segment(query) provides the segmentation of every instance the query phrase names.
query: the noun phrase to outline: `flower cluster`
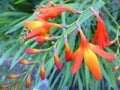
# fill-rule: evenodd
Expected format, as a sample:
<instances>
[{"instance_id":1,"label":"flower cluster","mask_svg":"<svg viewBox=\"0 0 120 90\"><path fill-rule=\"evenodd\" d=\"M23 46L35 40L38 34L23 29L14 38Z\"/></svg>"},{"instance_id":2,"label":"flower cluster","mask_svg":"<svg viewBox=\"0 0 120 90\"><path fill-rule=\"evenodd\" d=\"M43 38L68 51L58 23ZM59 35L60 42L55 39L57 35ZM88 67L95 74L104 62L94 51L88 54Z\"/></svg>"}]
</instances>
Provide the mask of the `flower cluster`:
<instances>
[{"instance_id":1,"label":"flower cluster","mask_svg":"<svg viewBox=\"0 0 120 90\"><path fill-rule=\"evenodd\" d=\"M96 54L105 58L110 62L115 59L116 55L115 54L111 54L103 50L106 47L110 45L114 42L109 39L104 22L97 12L92 8L90 8L91 13L97 18L97 28L95 34L93 38L92 43L88 41L81 28L79 23L77 21L76 26L78 33L79 31L80 37L80 43L78 49L73 52L71 49L70 45L69 47L68 36L70 36L66 33L61 36L63 37L64 35L65 51L65 58L66 62L70 62L72 61L74 62L71 68L71 73L74 74L78 71L82 63L84 57L84 61L90 71L97 81L102 79L102 71L101 71L98 58ZM51 29L52 27L63 28L68 28L68 26L66 25L59 24L46 21L48 20L48 19L57 17L59 15L63 12L65 11L69 11L75 14L79 14L82 13L81 11L66 7L66 6L59 5L55 5L51 0L48 0L51 5L49 6L45 6L41 8L37 7L36 10L37 11L34 15L35 19L34 21L26 21L24 22L25 28L29 29L31 31L26 35L26 39L36 38L35 39L37 40L35 40L38 44L42 44L45 42L54 40L54 41L59 39L59 38L54 36L50 37L49 36L51 33ZM40 64L40 76L43 81L46 78L45 73L45 69L44 60L46 59L36 61L32 61L24 59L22 59L18 61L20 64L29 65L33 65L33 67L27 72L19 74L14 74L7 76L8 79L12 79L22 77L20 76L26 75L26 88L29 88L31 83L31 75L32 71L36 64ZM54 62L56 67L58 70L62 70L63 65L62 64L56 49L57 47L56 43L51 49L53 49ZM26 48L24 52L28 54L38 54L43 53L48 51L45 49L40 49L30 48ZM0 86L0 88L6 88L12 86L8 84ZM19 83L17 83L15 89L13 90L17 90L19 85ZM113 71L117 70L120 67L118 66L114 68ZM40 15L41 14L43 15Z\"/></svg>"}]
</instances>

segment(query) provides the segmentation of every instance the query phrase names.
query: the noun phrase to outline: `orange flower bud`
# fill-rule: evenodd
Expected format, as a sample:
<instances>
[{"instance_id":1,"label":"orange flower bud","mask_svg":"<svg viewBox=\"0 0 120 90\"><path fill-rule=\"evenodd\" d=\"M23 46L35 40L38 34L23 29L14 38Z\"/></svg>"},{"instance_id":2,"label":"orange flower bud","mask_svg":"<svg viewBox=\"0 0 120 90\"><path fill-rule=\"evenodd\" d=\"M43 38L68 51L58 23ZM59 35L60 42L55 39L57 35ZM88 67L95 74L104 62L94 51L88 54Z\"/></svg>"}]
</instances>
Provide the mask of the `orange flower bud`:
<instances>
[{"instance_id":1,"label":"orange flower bud","mask_svg":"<svg viewBox=\"0 0 120 90\"><path fill-rule=\"evenodd\" d=\"M34 62L26 60L19 60L19 63L22 64L29 65L34 64Z\"/></svg>"},{"instance_id":2,"label":"orange flower bud","mask_svg":"<svg viewBox=\"0 0 120 90\"><path fill-rule=\"evenodd\" d=\"M5 85L1 85L0 88L5 89L3 88L7 88L11 86L10 84L3 84Z\"/></svg>"},{"instance_id":3,"label":"orange flower bud","mask_svg":"<svg viewBox=\"0 0 120 90\"><path fill-rule=\"evenodd\" d=\"M46 50L39 49L27 48L27 50L26 48L24 52L28 54L35 54L40 53L45 51Z\"/></svg>"},{"instance_id":4,"label":"orange flower bud","mask_svg":"<svg viewBox=\"0 0 120 90\"><path fill-rule=\"evenodd\" d=\"M42 62L42 64L40 68L40 76L43 81L45 78L45 73L44 62Z\"/></svg>"},{"instance_id":5,"label":"orange flower bud","mask_svg":"<svg viewBox=\"0 0 120 90\"><path fill-rule=\"evenodd\" d=\"M60 59L56 53L56 48L54 48L54 58L55 64L58 70L61 70L62 69L62 65L60 61Z\"/></svg>"},{"instance_id":6,"label":"orange flower bud","mask_svg":"<svg viewBox=\"0 0 120 90\"><path fill-rule=\"evenodd\" d=\"M26 88L29 88L30 87L31 79L31 74L29 73L26 79Z\"/></svg>"},{"instance_id":7,"label":"orange flower bud","mask_svg":"<svg viewBox=\"0 0 120 90\"><path fill-rule=\"evenodd\" d=\"M19 75L21 74L12 74L6 77L9 79L13 79L21 76Z\"/></svg>"},{"instance_id":8,"label":"orange flower bud","mask_svg":"<svg viewBox=\"0 0 120 90\"><path fill-rule=\"evenodd\" d=\"M65 58L67 62L71 61L73 56L73 54L71 50L70 49L69 45L67 41L67 36L64 37L65 47Z\"/></svg>"},{"instance_id":9,"label":"orange flower bud","mask_svg":"<svg viewBox=\"0 0 120 90\"><path fill-rule=\"evenodd\" d=\"M117 78L118 81L120 81L120 74Z\"/></svg>"},{"instance_id":10,"label":"orange flower bud","mask_svg":"<svg viewBox=\"0 0 120 90\"><path fill-rule=\"evenodd\" d=\"M112 70L113 72L118 70L120 66L118 65L116 65Z\"/></svg>"}]
</instances>

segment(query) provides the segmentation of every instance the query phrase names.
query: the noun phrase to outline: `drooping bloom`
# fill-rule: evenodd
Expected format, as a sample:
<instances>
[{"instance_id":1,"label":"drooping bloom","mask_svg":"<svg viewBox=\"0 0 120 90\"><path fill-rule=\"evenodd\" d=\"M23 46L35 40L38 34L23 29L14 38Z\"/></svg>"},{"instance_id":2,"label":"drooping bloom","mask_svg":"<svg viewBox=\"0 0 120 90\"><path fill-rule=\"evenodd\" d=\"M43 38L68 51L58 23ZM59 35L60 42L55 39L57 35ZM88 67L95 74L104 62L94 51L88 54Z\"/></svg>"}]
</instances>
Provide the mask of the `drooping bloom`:
<instances>
[{"instance_id":1,"label":"drooping bloom","mask_svg":"<svg viewBox=\"0 0 120 90\"><path fill-rule=\"evenodd\" d=\"M102 78L102 74L100 69L100 65L99 64L98 59L95 53L97 53L99 55L112 61L115 57L115 55L108 53L99 48L99 47L92 44L88 42L79 25L78 23L77 25L78 29L80 33L81 39L81 43L79 47L74 53L74 63L71 70L71 73L74 74L77 72L81 65L83 57L84 57L84 60L90 71L97 80L101 80Z\"/></svg>"},{"instance_id":2,"label":"drooping bloom","mask_svg":"<svg viewBox=\"0 0 120 90\"><path fill-rule=\"evenodd\" d=\"M72 51L71 51L68 43L67 36L64 36L65 49L65 60L68 62L72 60L73 55Z\"/></svg>"},{"instance_id":3,"label":"drooping bloom","mask_svg":"<svg viewBox=\"0 0 120 90\"><path fill-rule=\"evenodd\" d=\"M40 36L36 38L36 42L39 44L42 44L46 41L52 40L56 40L58 38L54 37L50 37L44 36Z\"/></svg>"},{"instance_id":4,"label":"drooping bloom","mask_svg":"<svg viewBox=\"0 0 120 90\"><path fill-rule=\"evenodd\" d=\"M50 34L50 28L55 27L64 28L66 27L62 27L65 25L55 24L57 23L52 23L42 20L38 20L40 21L28 21L24 22L24 24L27 28L31 30L31 32L27 34L26 39L28 39L38 36L45 36L46 34Z\"/></svg>"},{"instance_id":5,"label":"drooping bloom","mask_svg":"<svg viewBox=\"0 0 120 90\"><path fill-rule=\"evenodd\" d=\"M42 62L42 65L40 67L40 76L43 81L45 78L45 73L44 62Z\"/></svg>"},{"instance_id":6,"label":"drooping bloom","mask_svg":"<svg viewBox=\"0 0 120 90\"><path fill-rule=\"evenodd\" d=\"M10 84L3 84L5 85L1 85L0 88L2 89L7 88L11 86Z\"/></svg>"},{"instance_id":7,"label":"drooping bloom","mask_svg":"<svg viewBox=\"0 0 120 90\"><path fill-rule=\"evenodd\" d=\"M54 46L54 52L53 50L54 56L54 58L55 64L58 70L61 70L62 69L62 65L60 61L60 59L57 54L56 52L56 48Z\"/></svg>"},{"instance_id":8,"label":"drooping bloom","mask_svg":"<svg viewBox=\"0 0 120 90\"><path fill-rule=\"evenodd\" d=\"M14 89L14 90L18 90L19 86L19 83L17 83Z\"/></svg>"},{"instance_id":9,"label":"drooping bloom","mask_svg":"<svg viewBox=\"0 0 120 90\"><path fill-rule=\"evenodd\" d=\"M23 59L21 60L19 60L20 65L21 64L28 65L34 64L34 62L32 61L27 60Z\"/></svg>"},{"instance_id":10,"label":"drooping bloom","mask_svg":"<svg viewBox=\"0 0 120 90\"><path fill-rule=\"evenodd\" d=\"M65 6L59 5L60 6L51 5L53 6L48 6L41 8L37 8L36 10L43 15L38 17L40 18L38 19L48 20L50 18L54 18L59 15L63 12L65 11L69 11L75 13L82 13L80 11L70 8L69 8Z\"/></svg>"},{"instance_id":11,"label":"drooping bloom","mask_svg":"<svg viewBox=\"0 0 120 90\"><path fill-rule=\"evenodd\" d=\"M100 47L100 48L104 48L109 45L110 45L110 40L107 33L105 24L104 23L104 22L97 12L92 8L91 9L92 13L96 16L98 21L97 28L96 32L92 41L93 43L97 41L97 42Z\"/></svg>"},{"instance_id":12,"label":"drooping bloom","mask_svg":"<svg viewBox=\"0 0 120 90\"><path fill-rule=\"evenodd\" d=\"M9 79L12 79L17 78L21 76L21 74L12 74L6 77Z\"/></svg>"},{"instance_id":13,"label":"drooping bloom","mask_svg":"<svg viewBox=\"0 0 120 90\"><path fill-rule=\"evenodd\" d=\"M26 88L29 88L31 83L31 74L29 73L26 79Z\"/></svg>"},{"instance_id":14,"label":"drooping bloom","mask_svg":"<svg viewBox=\"0 0 120 90\"><path fill-rule=\"evenodd\" d=\"M26 48L24 52L28 54L35 54L45 52L45 50L41 49L28 48L27 49Z\"/></svg>"},{"instance_id":15,"label":"drooping bloom","mask_svg":"<svg viewBox=\"0 0 120 90\"><path fill-rule=\"evenodd\" d=\"M120 66L119 64L115 66L114 66L112 70L113 72L118 70Z\"/></svg>"}]
</instances>

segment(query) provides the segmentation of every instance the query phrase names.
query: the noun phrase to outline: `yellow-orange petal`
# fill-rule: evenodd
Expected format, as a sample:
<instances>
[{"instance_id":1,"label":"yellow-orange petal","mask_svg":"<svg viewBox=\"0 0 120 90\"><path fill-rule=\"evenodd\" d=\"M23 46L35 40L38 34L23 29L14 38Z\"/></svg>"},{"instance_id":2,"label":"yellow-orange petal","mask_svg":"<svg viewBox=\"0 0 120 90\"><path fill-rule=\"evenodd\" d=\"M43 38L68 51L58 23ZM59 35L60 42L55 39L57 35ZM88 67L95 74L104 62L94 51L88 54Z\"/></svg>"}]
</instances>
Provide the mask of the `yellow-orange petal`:
<instances>
[{"instance_id":1,"label":"yellow-orange petal","mask_svg":"<svg viewBox=\"0 0 120 90\"><path fill-rule=\"evenodd\" d=\"M101 56L108 59L109 61L113 61L111 60L115 59L115 55L108 53L104 51L96 46L92 44L89 44L91 49L96 53Z\"/></svg>"},{"instance_id":2,"label":"yellow-orange petal","mask_svg":"<svg viewBox=\"0 0 120 90\"><path fill-rule=\"evenodd\" d=\"M26 21L25 23L24 21L24 25L28 28L32 30L31 31L36 28L41 27L43 24L43 22L37 21Z\"/></svg>"},{"instance_id":3,"label":"yellow-orange petal","mask_svg":"<svg viewBox=\"0 0 120 90\"><path fill-rule=\"evenodd\" d=\"M93 75L97 80L101 80L102 79L102 75L99 64L98 59L96 55L93 51L88 48L89 49L85 49L84 52L84 60L89 69Z\"/></svg>"},{"instance_id":4,"label":"yellow-orange petal","mask_svg":"<svg viewBox=\"0 0 120 90\"><path fill-rule=\"evenodd\" d=\"M78 48L77 52L75 54L77 55L74 56L75 60L74 58L74 63L71 69L71 73L74 74L77 72L81 65L83 57L83 50L82 52L81 48Z\"/></svg>"},{"instance_id":5,"label":"yellow-orange petal","mask_svg":"<svg viewBox=\"0 0 120 90\"><path fill-rule=\"evenodd\" d=\"M114 68L112 70L113 72L118 70L120 66L118 65L114 66Z\"/></svg>"},{"instance_id":6,"label":"yellow-orange petal","mask_svg":"<svg viewBox=\"0 0 120 90\"><path fill-rule=\"evenodd\" d=\"M19 75L21 74L12 74L6 77L9 79L13 79L21 76Z\"/></svg>"},{"instance_id":7,"label":"yellow-orange petal","mask_svg":"<svg viewBox=\"0 0 120 90\"><path fill-rule=\"evenodd\" d=\"M23 59L18 61L20 62L18 63L28 65L34 64L34 62L27 60Z\"/></svg>"},{"instance_id":8,"label":"yellow-orange petal","mask_svg":"<svg viewBox=\"0 0 120 90\"><path fill-rule=\"evenodd\" d=\"M56 53L54 53L54 58L55 64L58 70L61 70L62 69L62 65L60 61L60 59Z\"/></svg>"},{"instance_id":9,"label":"yellow-orange petal","mask_svg":"<svg viewBox=\"0 0 120 90\"><path fill-rule=\"evenodd\" d=\"M120 81L120 74L117 78L118 81Z\"/></svg>"},{"instance_id":10,"label":"yellow-orange petal","mask_svg":"<svg viewBox=\"0 0 120 90\"><path fill-rule=\"evenodd\" d=\"M68 44L69 43L65 43L65 58L67 62L71 61L73 56L73 55Z\"/></svg>"},{"instance_id":11,"label":"yellow-orange petal","mask_svg":"<svg viewBox=\"0 0 120 90\"><path fill-rule=\"evenodd\" d=\"M26 79L26 88L29 88L31 83L31 74L28 74L27 78Z\"/></svg>"},{"instance_id":12,"label":"yellow-orange petal","mask_svg":"<svg viewBox=\"0 0 120 90\"><path fill-rule=\"evenodd\" d=\"M41 65L40 70L40 76L43 81L45 78L45 69L43 65Z\"/></svg>"},{"instance_id":13,"label":"yellow-orange petal","mask_svg":"<svg viewBox=\"0 0 120 90\"><path fill-rule=\"evenodd\" d=\"M39 49L27 48L27 50L26 48L24 52L28 54L35 54L40 52Z\"/></svg>"}]
</instances>

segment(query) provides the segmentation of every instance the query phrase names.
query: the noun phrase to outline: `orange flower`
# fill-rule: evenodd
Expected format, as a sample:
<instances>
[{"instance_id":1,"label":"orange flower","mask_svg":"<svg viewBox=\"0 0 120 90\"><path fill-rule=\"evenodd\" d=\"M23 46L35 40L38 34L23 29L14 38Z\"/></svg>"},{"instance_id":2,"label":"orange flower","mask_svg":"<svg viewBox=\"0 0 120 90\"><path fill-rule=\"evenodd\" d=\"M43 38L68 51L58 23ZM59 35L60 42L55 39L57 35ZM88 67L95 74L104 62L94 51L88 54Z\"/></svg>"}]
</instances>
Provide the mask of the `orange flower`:
<instances>
[{"instance_id":1,"label":"orange flower","mask_svg":"<svg viewBox=\"0 0 120 90\"><path fill-rule=\"evenodd\" d=\"M58 24L54 23L47 22L43 20L39 20L41 21L28 21L24 22L24 24L27 28L31 30L31 32L27 34L26 38L28 39L38 36L45 36L46 34L50 34L50 28L55 27L65 28L65 26L63 25Z\"/></svg>"},{"instance_id":2,"label":"orange flower","mask_svg":"<svg viewBox=\"0 0 120 90\"><path fill-rule=\"evenodd\" d=\"M72 59L73 54L71 50L70 49L67 39L67 36L64 36L65 48L65 58L67 62L71 61Z\"/></svg>"},{"instance_id":3,"label":"orange flower","mask_svg":"<svg viewBox=\"0 0 120 90\"><path fill-rule=\"evenodd\" d=\"M47 19L51 18L54 18L59 15L63 12L65 11L69 11L75 13L82 13L80 11L70 8L60 5L58 6L51 5L53 6L47 6L43 8L39 8L35 9L40 13L43 15L38 17L40 18L39 19L49 20Z\"/></svg>"},{"instance_id":4,"label":"orange flower","mask_svg":"<svg viewBox=\"0 0 120 90\"><path fill-rule=\"evenodd\" d=\"M45 78L45 73L44 62L42 62L42 64L40 68L40 76L43 81Z\"/></svg>"},{"instance_id":5,"label":"orange flower","mask_svg":"<svg viewBox=\"0 0 120 90\"><path fill-rule=\"evenodd\" d=\"M7 88L11 86L10 84L3 84L5 85L1 85L0 88L5 89L3 88Z\"/></svg>"},{"instance_id":6,"label":"orange flower","mask_svg":"<svg viewBox=\"0 0 120 90\"><path fill-rule=\"evenodd\" d=\"M34 64L34 62L27 60L23 59L18 61L20 62L18 63L28 65Z\"/></svg>"},{"instance_id":7,"label":"orange flower","mask_svg":"<svg viewBox=\"0 0 120 90\"><path fill-rule=\"evenodd\" d=\"M29 88L31 83L31 74L29 73L26 79L26 88Z\"/></svg>"},{"instance_id":8,"label":"orange flower","mask_svg":"<svg viewBox=\"0 0 120 90\"><path fill-rule=\"evenodd\" d=\"M112 70L113 72L118 70L120 66L119 64L115 66L114 67Z\"/></svg>"},{"instance_id":9,"label":"orange flower","mask_svg":"<svg viewBox=\"0 0 120 90\"><path fill-rule=\"evenodd\" d=\"M19 84L20 83L17 83L14 89L14 90L18 90Z\"/></svg>"},{"instance_id":10,"label":"orange flower","mask_svg":"<svg viewBox=\"0 0 120 90\"><path fill-rule=\"evenodd\" d=\"M97 12L92 8L91 9L92 13L96 16L98 21L97 28L96 32L92 41L93 43L97 41L98 41L98 46L99 44L100 48L104 48L109 45L110 45L110 40L108 36L104 22Z\"/></svg>"},{"instance_id":11,"label":"orange flower","mask_svg":"<svg viewBox=\"0 0 120 90\"><path fill-rule=\"evenodd\" d=\"M99 47L92 44L88 42L79 25L77 24L78 29L80 33L81 38L81 42L80 46L74 53L74 63L71 70L71 73L74 74L77 72L81 65L83 57L84 57L84 60L89 69L93 75L97 80L101 80L102 79L102 75L99 64L98 59L95 53L96 53L101 56L106 58L112 60L115 58L115 55L108 53L99 48Z\"/></svg>"},{"instance_id":12,"label":"orange flower","mask_svg":"<svg viewBox=\"0 0 120 90\"><path fill-rule=\"evenodd\" d=\"M26 48L24 52L28 54L35 54L43 52L45 52L45 50L39 49L27 48L27 50Z\"/></svg>"},{"instance_id":13,"label":"orange flower","mask_svg":"<svg viewBox=\"0 0 120 90\"><path fill-rule=\"evenodd\" d=\"M36 42L39 44L42 44L46 41L52 40L56 40L58 38L54 37L50 37L44 36L40 36L36 38Z\"/></svg>"},{"instance_id":14,"label":"orange flower","mask_svg":"<svg viewBox=\"0 0 120 90\"><path fill-rule=\"evenodd\" d=\"M118 81L120 81L120 74L117 78Z\"/></svg>"},{"instance_id":15,"label":"orange flower","mask_svg":"<svg viewBox=\"0 0 120 90\"><path fill-rule=\"evenodd\" d=\"M58 70L61 70L62 69L62 65L60 61L60 59L57 54L56 52L56 48L54 46L54 52L53 50L54 54L54 58L55 64Z\"/></svg>"},{"instance_id":16,"label":"orange flower","mask_svg":"<svg viewBox=\"0 0 120 90\"><path fill-rule=\"evenodd\" d=\"M6 77L9 79L13 79L21 76L19 75L21 74L12 74Z\"/></svg>"}]
</instances>

